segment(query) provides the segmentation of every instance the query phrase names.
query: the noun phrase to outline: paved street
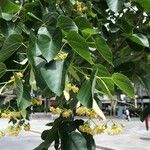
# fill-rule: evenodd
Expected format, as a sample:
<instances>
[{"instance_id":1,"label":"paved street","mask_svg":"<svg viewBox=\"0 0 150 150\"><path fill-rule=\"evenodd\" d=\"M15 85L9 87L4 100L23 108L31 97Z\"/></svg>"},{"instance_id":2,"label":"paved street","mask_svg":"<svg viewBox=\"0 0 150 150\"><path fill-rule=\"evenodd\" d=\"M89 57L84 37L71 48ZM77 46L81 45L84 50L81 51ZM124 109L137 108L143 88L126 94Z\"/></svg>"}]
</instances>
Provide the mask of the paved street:
<instances>
[{"instance_id":1,"label":"paved street","mask_svg":"<svg viewBox=\"0 0 150 150\"><path fill-rule=\"evenodd\" d=\"M129 122L125 120L117 119L113 119L117 122L125 124L125 126L124 130L122 134L118 135L111 136L106 133L104 134L94 136L96 142L97 148L97 150L101 149L102 150L150 150L150 131L146 131L145 128L144 124L139 121L139 119L133 119ZM47 128L45 124L51 120L49 119L34 119L32 120L31 121L31 132L21 132L21 133L18 137L14 137L8 136L1 139L0 140L0 150L31 150L41 143L40 134L41 131ZM0 129L6 128L7 124L7 120L3 119L0 119ZM52 148L50 148L50 150L55 150Z\"/></svg>"}]
</instances>

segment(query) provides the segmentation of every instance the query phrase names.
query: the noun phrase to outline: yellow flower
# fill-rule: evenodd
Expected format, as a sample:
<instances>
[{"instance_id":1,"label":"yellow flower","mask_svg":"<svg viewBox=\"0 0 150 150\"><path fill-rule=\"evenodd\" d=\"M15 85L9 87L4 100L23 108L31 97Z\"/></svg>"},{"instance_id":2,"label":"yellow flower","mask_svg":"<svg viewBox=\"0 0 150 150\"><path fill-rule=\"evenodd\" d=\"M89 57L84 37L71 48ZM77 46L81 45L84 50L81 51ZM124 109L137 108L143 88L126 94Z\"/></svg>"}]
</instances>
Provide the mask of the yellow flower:
<instances>
[{"instance_id":1,"label":"yellow flower","mask_svg":"<svg viewBox=\"0 0 150 150\"><path fill-rule=\"evenodd\" d=\"M90 127L88 123L84 123L84 124L79 126L79 129L81 132L89 134L94 135L94 130Z\"/></svg>"},{"instance_id":2,"label":"yellow flower","mask_svg":"<svg viewBox=\"0 0 150 150\"><path fill-rule=\"evenodd\" d=\"M106 129L104 125L97 125L94 129L94 133L97 134L99 134L104 133L105 129Z\"/></svg>"},{"instance_id":3,"label":"yellow flower","mask_svg":"<svg viewBox=\"0 0 150 150\"><path fill-rule=\"evenodd\" d=\"M66 59L66 58L68 55L68 53L62 52L62 51L58 53L54 59L55 60L62 60Z\"/></svg>"},{"instance_id":4,"label":"yellow flower","mask_svg":"<svg viewBox=\"0 0 150 150\"><path fill-rule=\"evenodd\" d=\"M5 113L1 113L1 118L8 118L9 115L8 114L4 112Z\"/></svg>"},{"instance_id":5,"label":"yellow flower","mask_svg":"<svg viewBox=\"0 0 150 150\"><path fill-rule=\"evenodd\" d=\"M50 111L53 113L57 112L54 110L57 110L53 107L50 107Z\"/></svg>"},{"instance_id":6,"label":"yellow flower","mask_svg":"<svg viewBox=\"0 0 150 150\"><path fill-rule=\"evenodd\" d=\"M17 72L16 74L19 79L23 77L23 74L21 72Z\"/></svg>"},{"instance_id":7,"label":"yellow flower","mask_svg":"<svg viewBox=\"0 0 150 150\"><path fill-rule=\"evenodd\" d=\"M24 125L24 130L26 131L30 131L30 124L29 123Z\"/></svg>"},{"instance_id":8,"label":"yellow flower","mask_svg":"<svg viewBox=\"0 0 150 150\"><path fill-rule=\"evenodd\" d=\"M18 78L21 79L23 76L24 75L20 72L17 72L15 73ZM15 76L11 76L9 82L9 83L14 82L15 82Z\"/></svg>"},{"instance_id":9,"label":"yellow flower","mask_svg":"<svg viewBox=\"0 0 150 150\"><path fill-rule=\"evenodd\" d=\"M72 86L69 82L69 84L66 84L66 89L67 87L68 91L71 91L72 90Z\"/></svg>"},{"instance_id":10,"label":"yellow flower","mask_svg":"<svg viewBox=\"0 0 150 150\"><path fill-rule=\"evenodd\" d=\"M4 135L5 137L5 133L2 131L0 131L0 137L1 139Z\"/></svg>"},{"instance_id":11,"label":"yellow flower","mask_svg":"<svg viewBox=\"0 0 150 150\"><path fill-rule=\"evenodd\" d=\"M86 107L82 106L80 108L79 106L76 110L76 114L80 116L82 116L86 115L87 109Z\"/></svg>"},{"instance_id":12,"label":"yellow flower","mask_svg":"<svg viewBox=\"0 0 150 150\"><path fill-rule=\"evenodd\" d=\"M88 117L93 118L97 118L98 116L96 112L92 109L91 109L87 111L86 114Z\"/></svg>"},{"instance_id":13,"label":"yellow flower","mask_svg":"<svg viewBox=\"0 0 150 150\"><path fill-rule=\"evenodd\" d=\"M42 104L42 100L38 99L37 97L33 97L31 101L32 105L35 106L41 106Z\"/></svg>"},{"instance_id":14,"label":"yellow flower","mask_svg":"<svg viewBox=\"0 0 150 150\"><path fill-rule=\"evenodd\" d=\"M14 136L18 136L20 132L21 129L20 126L8 126L7 130L6 128L6 133L9 135Z\"/></svg>"},{"instance_id":15,"label":"yellow flower","mask_svg":"<svg viewBox=\"0 0 150 150\"><path fill-rule=\"evenodd\" d=\"M13 76L11 76L9 82L15 82L15 77Z\"/></svg>"},{"instance_id":16,"label":"yellow flower","mask_svg":"<svg viewBox=\"0 0 150 150\"><path fill-rule=\"evenodd\" d=\"M61 110L58 106L56 109L56 113L59 114L62 112L62 108Z\"/></svg>"},{"instance_id":17,"label":"yellow flower","mask_svg":"<svg viewBox=\"0 0 150 150\"><path fill-rule=\"evenodd\" d=\"M78 93L79 89L77 86L73 85L71 85L70 83L66 85L66 87L68 91L72 91L74 93Z\"/></svg>"},{"instance_id":18,"label":"yellow flower","mask_svg":"<svg viewBox=\"0 0 150 150\"><path fill-rule=\"evenodd\" d=\"M72 112L70 109L69 110L65 110L62 112L62 116L65 118L71 117L70 116Z\"/></svg>"},{"instance_id":19,"label":"yellow flower","mask_svg":"<svg viewBox=\"0 0 150 150\"><path fill-rule=\"evenodd\" d=\"M55 114L60 114L62 111L62 109L58 108L60 107L54 108L55 107L50 107L50 111Z\"/></svg>"},{"instance_id":20,"label":"yellow flower","mask_svg":"<svg viewBox=\"0 0 150 150\"><path fill-rule=\"evenodd\" d=\"M85 3L77 1L76 2L74 6L74 9L77 13L82 14L83 13L88 9L86 5L85 4Z\"/></svg>"},{"instance_id":21,"label":"yellow flower","mask_svg":"<svg viewBox=\"0 0 150 150\"><path fill-rule=\"evenodd\" d=\"M21 118L21 113L19 112L12 111L14 112L10 112L8 116L10 117L8 118L15 118L13 119Z\"/></svg>"},{"instance_id":22,"label":"yellow flower","mask_svg":"<svg viewBox=\"0 0 150 150\"><path fill-rule=\"evenodd\" d=\"M116 135L122 132L122 128L118 126L114 123L113 124L110 130L108 130L108 134L111 135Z\"/></svg>"},{"instance_id":23,"label":"yellow flower","mask_svg":"<svg viewBox=\"0 0 150 150\"><path fill-rule=\"evenodd\" d=\"M73 92L74 93L78 93L79 89L79 88L74 85L71 87L71 88Z\"/></svg>"}]
</instances>

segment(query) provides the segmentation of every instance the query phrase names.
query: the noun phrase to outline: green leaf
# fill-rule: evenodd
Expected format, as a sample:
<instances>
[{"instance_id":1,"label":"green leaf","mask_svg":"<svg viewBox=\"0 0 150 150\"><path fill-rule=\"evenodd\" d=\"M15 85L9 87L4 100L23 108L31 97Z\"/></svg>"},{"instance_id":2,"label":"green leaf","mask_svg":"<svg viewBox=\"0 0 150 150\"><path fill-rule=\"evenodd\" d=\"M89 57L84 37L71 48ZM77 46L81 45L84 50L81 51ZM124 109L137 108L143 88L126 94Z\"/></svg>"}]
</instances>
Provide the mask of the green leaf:
<instances>
[{"instance_id":1,"label":"green leaf","mask_svg":"<svg viewBox=\"0 0 150 150\"><path fill-rule=\"evenodd\" d=\"M68 146L69 148L71 150L80 150L80 149L84 150L88 150L87 147L86 143L87 144L86 140L83 135L79 133L74 131L75 132L71 132L69 135L69 139L68 140L70 141ZM67 150L68 150L68 148L66 149Z\"/></svg>"},{"instance_id":2,"label":"green leaf","mask_svg":"<svg viewBox=\"0 0 150 150\"><path fill-rule=\"evenodd\" d=\"M92 135L88 134L83 134L82 132L82 134L86 140L87 146L87 150L96 150L96 146L95 141Z\"/></svg>"},{"instance_id":3,"label":"green leaf","mask_svg":"<svg viewBox=\"0 0 150 150\"><path fill-rule=\"evenodd\" d=\"M146 36L140 33L136 33L138 34L134 34L130 36L129 35L130 40L131 40L136 43L145 47L149 47L149 42Z\"/></svg>"},{"instance_id":4,"label":"green leaf","mask_svg":"<svg viewBox=\"0 0 150 150\"><path fill-rule=\"evenodd\" d=\"M133 0L135 1L141 5L143 7L146 12L150 12L150 0Z\"/></svg>"},{"instance_id":5,"label":"green leaf","mask_svg":"<svg viewBox=\"0 0 150 150\"><path fill-rule=\"evenodd\" d=\"M46 64L46 61L40 57L37 56L41 55L41 53L36 43L36 39L34 35L31 32L30 37L29 46L27 52L27 56L32 69L35 77L37 86L41 88L41 89L45 89L45 88L47 85L41 74L40 69L40 68Z\"/></svg>"},{"instance_id":6,"label":"green leaf","mask_svg":"<svg viewBox=\"0 0 150 150\"><path fill-rule=\"evenodd\" d=\"M71 65L68 69L69 72L72 77L76 79L76 80L80 82L80 79L78 75L76 70L75 70Z\"/></svg>"},{"instance_id":7,"label":"green leaf","mask_svg":"<svg viewBox=\"0 0 150 150\"><path fill-rule=\"evenodd\" d=\"M114 84L112 80L110 79L103 79L99 78L101 79L97 79L97 86L98 90L100 88L101 91L103 91L103 93L107 95L112 99L113 96L112 95L114 91Z\"/></svg>"},{"instance_id":8,"label":"green leaf","mask_svg":"<svg viewBox=\"0 0 150 150\"><path fill-rule=\"evenodd\" d=\"M28 50L29 48L30 55L34 56L38 56L42 55L42 54L37 44L37 40L35 35L31 32L30 34L29 45Z\"/></svg>"},{"instance_id":9,"label":"green leaf","mask_svg":"<svg viewBox=\"0 0 150 150\"><path fill-rule=\"evenodd\" d=\"M94 68L92 75L91 76L92 80L91 78L92 82L92 86L91 88L92 94L92 99L94 99L95 91L96 87L95 89L96 83L96 79L98 71L97 67L95 70Z\"/></svg>"},{"instance_id":10,"label":"green leaf","mask_svg":"<svg viewBox=\"0 0 150 150\"><path fill-rule=\"evenodd\" d=\"M13 15L6 13L1 13L0 16L2 18L7 21L8 21L12 20L13 16Z\"/></svg>"},{"instance_id":11,"label":"green leaf","mask_svg":"<svg viewBox=\"0 0 150 150\"><path fill-rule=\"evenodd\" d=\"M30 12L27 13L27 14L37 20L41 22L43 21L40 19L32 13Z\"/></svg>"},{"instance_id":12,"label":"green leaf","mask_svg":"<svg viewBox=\"0 0 150 150\"><path fill-rule=\"evenodd\" d=\"M65 31L65 32L74 31L78 32L78 28L75 23L72 19L66 16L62 16L62 14L58 19L58 25L61 29Z\"/></svg>"},{"instance_id":13,"label":"green leaf","mask_svg":"<svg viewBox=\"0 0 150 150\"><path fill-rule=\"evenodd\" d=\"M87 28L83 30L82 29L82 33L90 35L98 34L97 33L95 30L96 29Z\"/></svg>"},{"instance_id":14,"label":"green leaf","mask_svg":"<svg viewBox=\"0 0 150 150\"><path fill-rule=\"evenodd\" d=\"M92 90L91 81L89 80L85 80L81 87L79 92L77 96L78 102L79 100L82 105L88 107L86 108L91 108L92 106Z\"/></svg>"},{"instance_id":15,"label":"green leaf","mask_svg":"<svg viewBox=\"0 0 150 150\"><path fill-rule=\"evenodd\" d=\"M105 119L105 117L99 106L97 102L94 98L95 91L94 93L96 84L96 78L98 73L98 69L96 69L92 83L92 98L93 100L92 107L99 116L100 118Z\"/></svg>"},{"instance_id":16,"label":"green leaf","mask_svg":"<svg viewBox=\"0 0 150 150\"><path fill-rule=\"evenodd\" d=\"M124 0L106 0L108 6L110 10L111 10L116 13L120 11L121 10L122 10L124 2Z\"/></svg>"},{"instance_id":17,"label":"green leaf","mask_svg":"<svg viewBox=\"0 0 150 150\"><path fill-rule=\"evenodd\" d=\"M97 76L102 77L110 77L111 75L107 69L101 64L96 64L95 66L98 70Z\"/></svg>"},{"instance_id":18,"label":"green leaf","mask_svg":"<svg viewBox=\"0 0 150 150\"><path fill-rule=\"evenodd\" d=\"M89 28L93 29L91 28L93 28L89 22L85 17L76 17L75 22L79 29L82 30Z\"/></svg>"},{"instance_id":19,"label":"green leaf","mask_svg":"<svg viewBox=\"0 0 150 150\"><path fill-rule=\"evenodd\" d=\"M10 57L13 53L19 49L22 44L22 40L23 40L21 35L15 34L11 34L5 41L1 50L0 51L0 62L3 62Z\"/></svg>"},{"instance_id":20,"label":"green leaf","mask_svg":"<svg viewBox=\"0 0 150 150\"><path fill-rule=\"evenodd\" d=\"M0 0L0 6L2 10L2 12L10 13L10 14L18 12L20 9L20 5L16 4L9 0Z\"/></svg>"},{"instance_id":21,"label":"green leaf","mask_svg":"<svg viewBox=\"0 0 150 150\"><path fill-rule=\"evenodd\" d=\"M50 89L57 95L60 96L62 93L64 89L65 81L65 72L64 61L53 61L51 62L46 64L40 69L42 76L47 84L47 85L49 88Z\"/></svg>"},{"instance_id":22,"label":"green leaf","mask_svg":"<svg viewBox=\"0 0 150 150\"><path fill-rule=\"evenodd\" d=\"M61 119L60 117L54 120L56 121L53 122L53 126L50 130L46 130L42 132L41 137L44 141L45 142L42 142L39 146L34 149L35 150L48 150L48 149L52 143L53 142L56 140L57 140L58 136L59 127L62 123L64 121L62 117Z\"/></svg>"},{"instance_id":23,"label":"green leaf","mask_svg":"<svg viewBox=\"0 0 150 150\"><path fill-rule=\"evenodd\" d=\"M24 110L31 105L30 90L23 85L22 80L17 77L17 75L15 75L15 80L16 88L17 102L18 107L20 111Z\"/></svg>"},{"instance_id":24,"label":"green leaf","mask_svg":"<svg viewBox=\"0 0 150 150\"><path fill-rule=\"evenodd\" d=\"M120 73L115 73L112 75L112 79L117 86L125 93L130 97L133 98L135 98L134 86L133 88L131 81L124 75Z\"/></svg>"},{"instance_id":25,"label":"green leaf","mask_svg":"<svg viewBox=\"0 0 150 150\"><path fill-rule=\"evenodd\" d=\"M57 128L53 128L49 130L48 129L46 133L45 131L41 134L44 134L42 135L46 137L42 137L45 139L44 142L42 142L39 146L34 149L35 150L48 150L48 149L52 143L54 141L55 141L56 138L58 134L58 132Z\"/></svg>"},{"instance_id":26,"label":"green leaf","mask_svg":"<svg viewBox=\"0 0 150 150\"><path fill-rule=\"evenodd\" d=\"M97 113L100 118L104 120L106 119L104 113L103 112L98 105L98 104L94 98L93 101L93 105L92 103L93 107L92 105L93 110Z\"/></svg>"},{"instance_id":27,"label":"green leaf","mask_svg":"<svg viewBox=\"0 0 150 150\"><path fill-rule=\"evenodd\" d=\"M96 66L97 70L98 69L97 77L98 76L97 80L98 88L99 86L101 91L102 91L111 98L112 98L112 97L114 90L114 83L111 78L111 75L108 71L103 65L99 64L97 65ZM103 77L105 78L100 78Z\"/></svg>"},{"instance_id":28,"label":"green leaf","mask_svg":"<svg viewBox=\"0 0 150 150\"><path fill-rule=\"evenodd\" d=\"M75 32L69 32L67 35L67 39L69 44L73 49L73 50L79 54L80 56L86 60L91 64L93 64L92 58L91 58L88 46L85 40L82 36Z\"/></svg>"},{"instance_id":29,"label":"green leaf","mask_svg":"<svg viewBox=\"0 0 150 150\"><path fill-rule=\"evenodd\" d=\"M5 64L0 62L0 78L5 74L7 69Z\"/></svg>"},{"instance_id":30,"label":"green leaf","mask_svg":"<svg viewBox=\"0 0 150 150\"><path fill-rule=\"evenodd\" d=\"M113 62L112 51L111 50L104 39L101 37L99 36L95 38L95 44L98 51L106 61L112 65L113 65L112 60Z\"/></svg>"},{"instance_id":31,"label":"green leaf","mask_svg":"<svg viewBox=\"0 0 150 150\"><path fill-rule=\"evenodd\" d=\"M123 32L130 34L132 34L132 33L134 26L133 27L131 23L130 25L130 22L125 18L119 18L117 21L119 27L120 27Z\"/></svg>"},{"instance_id":32,"label":"green leaf","mask_svg":"<svg viewBox=\"0 0 150 150\"><path fill-rule=\"evenodd\" d=\"M58 28L56 28L56 29L52 35L50 33L46 27L41 27L38 32L38 35L37 44L43 56L47 61L48 62L49 62L57 55L61 48L62 38L62 34L60 29Z\"/></svg>"},{"instance_id":33,"label":"green leaf","mask_svg":"<svg viewBox=\"0 0 150 150\"><path fill-rule=\"evenodd\" d=\"M30 77L29 82L31 86L31 87L35 92L37 89L37 87L34 73L32 69L30 71Z\"/></svg>"}]
</instances>

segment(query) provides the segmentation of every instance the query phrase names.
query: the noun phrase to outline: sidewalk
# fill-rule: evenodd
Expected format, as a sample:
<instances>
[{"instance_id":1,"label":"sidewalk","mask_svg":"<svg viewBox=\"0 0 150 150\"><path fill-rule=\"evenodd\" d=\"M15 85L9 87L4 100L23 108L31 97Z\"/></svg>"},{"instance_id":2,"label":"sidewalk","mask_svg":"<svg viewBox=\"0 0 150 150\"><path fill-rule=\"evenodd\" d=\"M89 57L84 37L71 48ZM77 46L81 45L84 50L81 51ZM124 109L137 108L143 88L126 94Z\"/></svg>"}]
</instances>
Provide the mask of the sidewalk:
<instances>
[{"instance_id":1,"label":"sidewalk","mask_svg":"<svg viewBox=\"0 0 150 150\"><path fill-rule=\"evenodd\" d=\"M94 138L96 142L97 148L97 149L110 150L148 150L150 149L150 130L148 131L146 131L144 123L140 122L139 118L134 118L129 122L125 120L119 119L112 119L115 121L119 123L123 123L125 126L125 127L122 134L116 135L112 135L114 136L109 135L106 133L99 135L95 135ZM32 132L39 133L43 130L41 129L45 129L49 128L45 126L44 125L43 123L47 123L46 122L46 120L43 120L43 122L40 122L41 124L36 123L39 121L35 120L32 120L32 124L33 124L32 128ZM98 121L97 122L98 124ZM150 125L150 122L149 123ZM36 124L38 125L35 125Z\"/></svg>"},{"instance_id":2,"label":"sidewalk","mask_svg":"<svg viewBox=\"0 0 150 150\"><path fill-rule=\"evenodd\" d=\"M94 136L96 142L97 148L97 150L101 149L102 150L149 150L150 148L150 131L146 131L144 124L140 122L138 118L134 119L133 119L129 122L125 120L117 119L112 119L115 121L120 123L124 123L126 127L124 129L123 133L119 135L117 135L111 136L106 133L99 135ZM41 143L42 141L40 137L41 132L46 129L50 128L44 125L47 124L47 123L53 121L52 119L47 117L46 119L42 118L38 119L32 119L30 123L31 123L31 132L27 133L26 132L22 132L18 137L5 137L2 139L0 139L0 150L1 150L1 146L3 146L3 150L31 150ZM4 120L0 119L0 129L1 129L7 126L7 120L3 119ZM49 150L54 150L54 148L50 148Z\"/></svg>"}]
</instances>

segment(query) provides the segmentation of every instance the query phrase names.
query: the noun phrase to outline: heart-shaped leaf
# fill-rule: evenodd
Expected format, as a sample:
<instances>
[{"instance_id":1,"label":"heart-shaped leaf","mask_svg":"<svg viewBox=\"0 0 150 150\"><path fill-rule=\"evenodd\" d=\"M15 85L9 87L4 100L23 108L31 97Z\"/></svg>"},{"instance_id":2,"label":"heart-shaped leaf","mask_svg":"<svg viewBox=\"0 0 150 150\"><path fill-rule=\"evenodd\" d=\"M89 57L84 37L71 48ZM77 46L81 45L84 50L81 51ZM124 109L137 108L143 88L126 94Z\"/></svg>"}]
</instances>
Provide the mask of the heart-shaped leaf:
<instances>
[{"instance_id":1,"label":"heart-shaped leaf","mask_svg":"<svg viewBox=\"0 0 150 150\"><path fill-rule=\"evenodd\" d=\"M68 147L69 145L70 150L77 150L82 149L83 150L87 150L87 147L86 142L87 144L86 140L83 135L79 133L74 131L75 132L70 133L68 139L69 137L69 142L70 140ZM68 149L69 148L65 149L68 150Z\"/></svg>"},{"instance_id":2,"label":"heart-shaped leaf","mask_svg":"<svg viewBox=\"0 0 150 150\"><path fill-rule=\"evenodd\" d=\"M92 106L92 90L91 81L89 80L85 80L81 87L79 92L77 96L77 98L83 106L85 106L89 108L93 107Z\"/></svg>"},{"instance_id":3,"label":"heart-shaped leaf","mask_svg":"<svg viewBox=\"0 0 150 150\"><path fill-rule=\"evenodd\" d=\"M67 35L67 39L69 44L75 52L77 52L80 56L86 60L91 64L93 64L93 63L89 50L88 46L84 38L76 32L69 32Z\"/></svg>"},{"instance_id":4,"label":"heart-shaped leaf","mask_svg":"<svg viewBox=\"0 0 150 150\"><path fill-rule=\"evenodd\" d=\"M113 65L112 60L113 60L112 53L111 49L109 47L106 42L102 37L99 36L95 38L95 44L98 51L106 61L112 65Z\"/></svg>"},{"instance_id":5,"label":"heart-shaped leaf","mask_svg":"<svg viewBox=\"0 0 150 150\"><path fill-rule=\"evenodd\" d=\"M3 62L7 59L15 52L19 49L22 44L22 40L23 40L21 35L17 34L11 34L5 41L1 50L0 51L0 62Z\"/></svg>"},{"instance_id":6,"label":"heart-shaped leaf","mask_svg":"<svg viewBox=\"0 0 150 150\"><path fill-rule=\"evenodd\" d=\"M65 81L65 72L64 61L53 61L51 62L46 64L42 67L41 68L40 70L43 78L47 84L47 85L56 95L60 96L62 93L64 89Z\"/></svg>"},{"instance_id":7,"label":"heart-shaped leaf","mask_svg":"<svg viewBox=\"0 0 150 150\"><path fill-rule=\"evenodd\" d=\"M17 77L17 75L15 75L15 80L16 88L17 100L17 104L20 111L24 110L31 105L31 101L29 89L23 85L22 80Z\"/></svg>"},{"instance_id":8,"label":"heart-shaped leaf","mask_svg":"<svg viewBox=\"0 0 150 150\"><path fill-rule=\"evenodd\" d=\"M112 79L117 86L130 97L133 98L135 98L134 86L133 88L131 81L124 75L120 73L115 73L112 75Z\"/></svg>"},{"instance_id":9,"label":"heart-shaped leaf","mask_svg":"<svg viewBox=\"0 0 150 150\"><path fill-rule=\"evenodd\" d=\"M72 19L66 16L60 16L58 19L58 25L61 29L65 31L65 32L74 31L78 32L78 28L75 23Z\"/></svg>"},{"instance_id":10,"label":"heart-shaped leaf","mask_svg":"<svg viewBox=\"0 0 150 150\"><path fill-rule=\"evenodd\" d=\"M57 55L61 48L62 38L62 34L60 29L58 28L57 27L55 31L54 31L52 35L50 33L46 27L41 27L38 32L38 35L37 44L43 56L47 61L48 62L49 62Z\"/></svg>"}]
</instances>

